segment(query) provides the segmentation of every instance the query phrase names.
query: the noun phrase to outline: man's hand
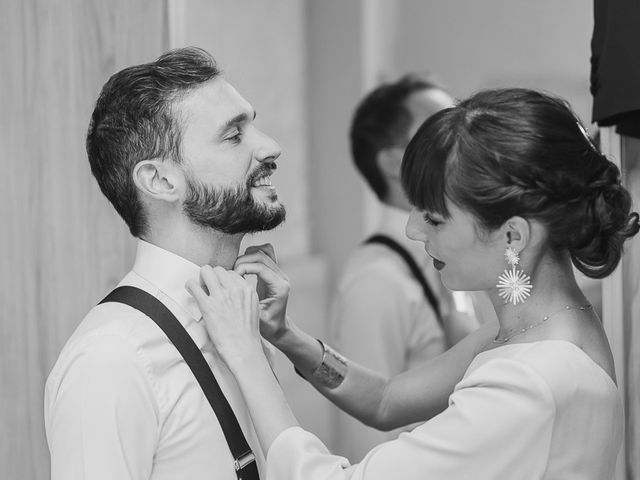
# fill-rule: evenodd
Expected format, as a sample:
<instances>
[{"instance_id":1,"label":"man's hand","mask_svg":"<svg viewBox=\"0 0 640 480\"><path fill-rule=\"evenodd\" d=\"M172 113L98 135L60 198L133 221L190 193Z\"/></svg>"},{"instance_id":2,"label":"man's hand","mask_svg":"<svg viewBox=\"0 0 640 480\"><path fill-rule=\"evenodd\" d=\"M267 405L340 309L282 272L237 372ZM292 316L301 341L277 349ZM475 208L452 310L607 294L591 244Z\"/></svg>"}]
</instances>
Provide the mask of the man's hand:
<instances>
[{"instance_id":1,"label":"man's hand","mask_svg":"<svg viewBox=\"0 0 640 480\"><path fill-rule=\"evenodd\" d=\"M277 264L274 250L271 243L257 246L251 246L246 249L245 254L238 257L234 266L234 271L240 275L255 274L258 278L257 289L260 311L260 332L264 338L273 343L287 330L288 324L286 316L286 310L290 287L289 280Z\"/></svg>"}]
</instances>

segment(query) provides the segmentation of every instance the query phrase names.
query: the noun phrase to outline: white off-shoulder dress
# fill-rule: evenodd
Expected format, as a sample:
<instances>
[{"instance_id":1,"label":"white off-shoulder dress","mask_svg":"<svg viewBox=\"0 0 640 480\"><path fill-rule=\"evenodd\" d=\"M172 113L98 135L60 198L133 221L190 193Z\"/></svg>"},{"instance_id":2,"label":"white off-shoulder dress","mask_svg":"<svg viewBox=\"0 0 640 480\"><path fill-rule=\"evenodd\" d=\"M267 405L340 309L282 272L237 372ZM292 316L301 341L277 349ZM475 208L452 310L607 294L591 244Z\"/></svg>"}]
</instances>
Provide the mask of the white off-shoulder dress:
<instances>
[{"instance_id":1,"label":"white off-shoulder dress","mask_svg":"<svg viewBox=\"0 0 640 480\"><path fill-rule=\"evenodd\" d=\"M617 387L608 374L577 346L566 341L546 340L537 342L507 345L481 353L473 361L450 397L448 408L432 419L392 441L380 445L368 453L361 463L351 466L345 458L331 454L317 437L299 427L288 428L276 438L267 455L267 480L387 480L422 479L426 480L553 479L607 480L612 477L623 434L624 419L621 399Z\"/></svg>"}]
</instances>

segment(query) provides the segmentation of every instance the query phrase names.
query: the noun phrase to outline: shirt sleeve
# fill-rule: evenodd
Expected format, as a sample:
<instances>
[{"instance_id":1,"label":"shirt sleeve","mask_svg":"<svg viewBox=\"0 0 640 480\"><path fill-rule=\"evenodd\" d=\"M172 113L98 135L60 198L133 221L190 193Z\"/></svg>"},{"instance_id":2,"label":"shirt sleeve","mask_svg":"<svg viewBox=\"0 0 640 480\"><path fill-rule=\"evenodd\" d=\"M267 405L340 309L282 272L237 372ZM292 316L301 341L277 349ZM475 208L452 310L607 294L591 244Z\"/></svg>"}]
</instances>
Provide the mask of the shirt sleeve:
<instances>
[{"instance_id":1,"label":"shirt sleeve","mask_svg":"<svg viewBox=\"0 0 640 480\"><path fill-rule=\"evenodd\" d=\"M47 437L51 456L51 480L134 480L148 479L151 474L154 454L158 441L158 409L150 381L150 370L142 360L134 345L117 335L96 335L83 341L83 345L73 349L57 373L58 378L47 383L45 416Z\"/></svg>"},{"instance_id":2,"label":"shirt sleeve","mask_svg":"<svg viewBox=\"0 0 640 480\"><path fill-rule=\"evenodd\" d=\"M460 383L450 398L450 405L444 412L410 432L401 434L397 439L381 445L370 452L359 465L350 466L344 458L331 455L317 438L298 427L285 430L272 444L267 456L267 480L387 480L395 478L419 478L432 480L493 479L500 478L519 479L542 478L548 461L555 407L555 403L548 386L537 372L529 366L515 360L493 359L482 365Z\"/></svg>"}]
</instances>

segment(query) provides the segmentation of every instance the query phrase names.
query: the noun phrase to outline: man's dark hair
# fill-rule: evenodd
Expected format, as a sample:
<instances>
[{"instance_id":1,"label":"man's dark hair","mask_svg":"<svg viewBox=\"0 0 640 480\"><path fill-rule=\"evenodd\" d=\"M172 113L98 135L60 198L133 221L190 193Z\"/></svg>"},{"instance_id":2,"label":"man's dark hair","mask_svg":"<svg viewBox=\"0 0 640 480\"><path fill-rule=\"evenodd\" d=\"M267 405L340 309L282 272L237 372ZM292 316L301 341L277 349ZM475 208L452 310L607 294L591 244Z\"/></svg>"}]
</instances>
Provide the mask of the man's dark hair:
<instances>
[{"instance_id":1,"label":"man's dark hair","mask_svg":"<svg viewBox=\"0 0 640 480\"><path fill-rule=\"evenodd\" d=\"M113 75L103 87L92 115L86 141L86 148L92 172L104 194L127 224L132 235L140 237L147 228L146 216L132 177L134 166L141 161L154 158L160 158L181 163L180 149L181 125L178 113L173 107L176 101L190 91L220 75L220 71L213 57L204 50L193 47L171 50L159 57L156 61L127 68Z\"/></svg>"},{"instance_id":2,"label":"man's dark hair","mask_svg":"<svg viewBox=\"0 0 640 480\"><path fill-rule=\"evenodd\" d=\"M352 157L356 166L380 200L384 201L388 191L388 185L378 165L377 158L379 151L396 146L404 146L409 142L408 132L413 120L412 115L406 105L406 101L414 92L431 89L443 90L439 85L410 73L393 83L382 84L370 93L361 101L356 110L352 120L350 135Z\"/></svg>"}]
</instances>

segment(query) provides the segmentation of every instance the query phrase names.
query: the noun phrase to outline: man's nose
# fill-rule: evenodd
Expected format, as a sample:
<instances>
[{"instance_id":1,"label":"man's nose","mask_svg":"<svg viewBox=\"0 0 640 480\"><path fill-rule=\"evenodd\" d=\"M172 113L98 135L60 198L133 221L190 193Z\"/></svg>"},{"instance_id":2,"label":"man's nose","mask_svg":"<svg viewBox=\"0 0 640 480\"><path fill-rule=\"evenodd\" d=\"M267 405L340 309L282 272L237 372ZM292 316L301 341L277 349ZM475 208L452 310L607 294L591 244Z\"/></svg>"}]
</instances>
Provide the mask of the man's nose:
<instances>
[{"instance_id":1,"label":"man's nose","mask_svg":"<svg viewBox=\"0 0 640 480\"><path fill-rule=\"evenodd\" d=\"M278 159L281 154L281 148L279 144L272 138L264 133L260 132L260 142L255 155L257 160L261 162L271 163Z\"/></svg>"}]
</instances>

